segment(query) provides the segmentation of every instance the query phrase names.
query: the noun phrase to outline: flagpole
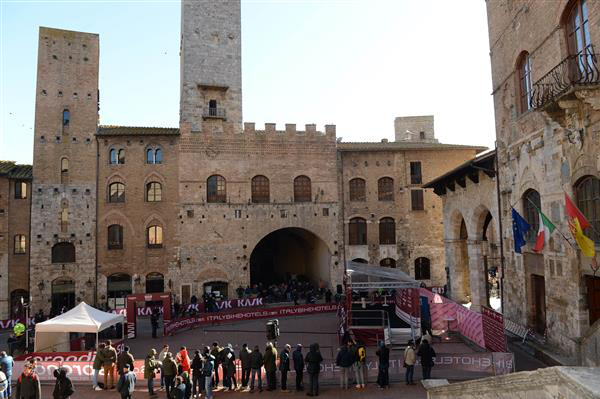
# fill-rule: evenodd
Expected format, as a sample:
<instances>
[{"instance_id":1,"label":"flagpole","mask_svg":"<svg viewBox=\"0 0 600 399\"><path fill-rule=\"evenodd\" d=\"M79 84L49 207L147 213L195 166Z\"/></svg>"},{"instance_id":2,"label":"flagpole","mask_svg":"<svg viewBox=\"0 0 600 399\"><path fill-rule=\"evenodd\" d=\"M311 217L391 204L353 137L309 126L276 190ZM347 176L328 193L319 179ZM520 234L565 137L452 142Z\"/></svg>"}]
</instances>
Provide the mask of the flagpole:
<instances>
[{"instance_id":1,"label":"flagpole","mask_svg":"<svg viewBox=\"0 0 600 399\"><path fill-rule=\"evenodd\" d=\"M557 225L553 223L555 227L555 228L570 246L574 249L573 245L563 233ZM525 197L534 207L539 213L543 213L529 197ZM552 222L552 221L549 217L548 219ZM543 223L543 221L540 221L540 223Z\"/></svg>"}]
</instances>

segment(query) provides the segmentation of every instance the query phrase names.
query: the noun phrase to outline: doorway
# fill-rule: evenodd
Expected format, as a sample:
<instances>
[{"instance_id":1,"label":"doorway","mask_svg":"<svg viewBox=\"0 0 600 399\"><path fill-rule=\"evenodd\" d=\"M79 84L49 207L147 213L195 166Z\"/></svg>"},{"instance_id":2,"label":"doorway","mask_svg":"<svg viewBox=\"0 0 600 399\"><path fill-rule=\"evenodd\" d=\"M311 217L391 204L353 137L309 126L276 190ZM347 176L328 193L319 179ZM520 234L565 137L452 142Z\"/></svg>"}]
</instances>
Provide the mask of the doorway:
<instances>
[{"instance_id":1,"label":"doorway","mask_svg":"<svg viewBox=\"0 0 600 399\"><path fill-rule=\"evenodd\" d=\"M545 280L544 276L533 274L531 276L531 281L533 300L533 326L536 332L540 334L544 334L546 329L546 314L545 291Z\"/></svg>"},{"instance_id":2,"label":"doorway","mask_svg":"<svg viewBox=\"0 0 600 399\"><path fill-rule=\"evenodd\" d=\"M57 315L65 311L69 310L75 306L75 284L73 280L60 278L52 281L52 297L51 301L52 305L52 314Z\"/></svg>"},{"instance_id":3,"label":"doorway","mask_svg":"<svg viewBox=\"0 0 600 399\"><path fill-rule=\"evenodd\" d=\"M587 296L589 316L589 324L592 325L596 320L600 319L600 277L593 276L587 275L586 278L587 292Z\"/></svg>"}]
</instances>

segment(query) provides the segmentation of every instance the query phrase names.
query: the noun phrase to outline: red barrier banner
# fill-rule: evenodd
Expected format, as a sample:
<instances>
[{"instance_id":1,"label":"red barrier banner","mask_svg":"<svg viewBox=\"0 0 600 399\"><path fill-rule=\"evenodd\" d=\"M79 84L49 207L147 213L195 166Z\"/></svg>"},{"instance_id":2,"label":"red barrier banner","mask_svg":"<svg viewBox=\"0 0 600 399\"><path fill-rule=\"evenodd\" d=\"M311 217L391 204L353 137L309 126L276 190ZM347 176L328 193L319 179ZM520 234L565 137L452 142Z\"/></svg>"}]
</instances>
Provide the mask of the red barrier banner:
<instances>
[{"instance_id":1,"label":"red barrier banner","mask_svg":"<svg viewBox=\"0 0 600 399\"><path fill-rule=\"evenodd\" d=\"M165 335L171 335L182 330L198 327L204 325L208 325L217 323L258 319L291 316L295 316L318 313L337 312L337 304L317 304L315 305L302 305L282 307L278 307L249 311L236 311L224 313L208 313L176 320L172 320L169 324L165 326Z\"/></svg>"},{"instance_id":2,"label":"red barrier banner","mask_svg":"<svg viewBox=\"0 0 600 399\"><path fill-rule=\"evenodd\" d=\"M17 356L13 359L16 361L27 361L34 358L36 361L65 362L93 362L97 351L72 351L70 352L34 352ZM124 350L125 342L123 339L112 343L112 345L116 350L119 355Z\"/></svg>"},{"instance_id":3,"label":"red barrier banner","mask_svg":"<svg viewBox=\"0 0 600 399\"><path fill-rule=\"evenodd\" d=\"M420 326L420 310L419 289L413 288L396 289L395 306L396 315L407 323L417 328Z\"/></svg>"},{"instance_id":4,"label":"red barrier banner","mask_svg":"<svg viewBox=\"0 0 600 399\"><path fill-rule=\"evenodd\" d=\"M507 346L506 337L504 333L504 322L503 315L487 307L482 306L482 319L483 335L485 343L485 348L494 352L507 352Z\"/></svg>"}]
</instances>

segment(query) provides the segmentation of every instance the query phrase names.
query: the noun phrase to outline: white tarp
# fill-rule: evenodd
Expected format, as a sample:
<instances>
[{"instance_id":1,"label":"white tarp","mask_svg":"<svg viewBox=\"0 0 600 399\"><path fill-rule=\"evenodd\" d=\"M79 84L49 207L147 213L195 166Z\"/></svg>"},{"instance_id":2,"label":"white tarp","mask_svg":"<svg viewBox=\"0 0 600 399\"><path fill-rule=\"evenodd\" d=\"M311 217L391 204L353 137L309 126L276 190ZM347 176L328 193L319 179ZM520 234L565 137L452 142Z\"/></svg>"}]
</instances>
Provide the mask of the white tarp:
<instances>
[{"instance_id":1,"label":"white tarp","mask_svg":"<svg viewBox=\"0 0 600 399\"><path fill-rule=\"evenodd\" d=\"M118 323L124 323L124 316L122 315L104 312L84 303L86 302L82 302L72 309L52 319L39 323L35 324L35 351L51 352L58 351L69 351L69 332L88 333L97 333Z\"/></svg>"}]
</instances>

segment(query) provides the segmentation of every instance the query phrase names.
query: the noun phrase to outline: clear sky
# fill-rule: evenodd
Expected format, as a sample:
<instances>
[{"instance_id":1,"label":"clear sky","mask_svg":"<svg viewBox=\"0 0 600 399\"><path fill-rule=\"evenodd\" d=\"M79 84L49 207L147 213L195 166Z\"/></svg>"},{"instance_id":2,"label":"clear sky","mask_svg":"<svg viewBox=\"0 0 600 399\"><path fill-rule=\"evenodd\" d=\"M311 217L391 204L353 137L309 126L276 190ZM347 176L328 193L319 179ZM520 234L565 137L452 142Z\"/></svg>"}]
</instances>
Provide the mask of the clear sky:
<instances>
[{"instance_id":1,"label":"clear sky","mask_svg":"<svg viewBox=\"0 0 600 399\"><path fill-rule=\"evenodd\" d=\"M257 129L267 122L276 122L281 130L284 123L296 123L300 128L309 123L337 125L337 134L345 141L378 141L383 138L394 139L393 122L395 116L435 114L436 137L442 142L492 146L495 136L485 1L480 0L274 0L270 1L242 0L243 107L244 121L257 123ZM100 124L178 127L180 4L178 0L160 1L93 0L57 1L0 0L0 158L32 163L38 27L43 26L96 33L100 34Z\"/></svg>"}]
</instances>

